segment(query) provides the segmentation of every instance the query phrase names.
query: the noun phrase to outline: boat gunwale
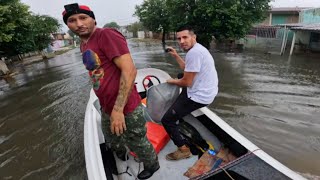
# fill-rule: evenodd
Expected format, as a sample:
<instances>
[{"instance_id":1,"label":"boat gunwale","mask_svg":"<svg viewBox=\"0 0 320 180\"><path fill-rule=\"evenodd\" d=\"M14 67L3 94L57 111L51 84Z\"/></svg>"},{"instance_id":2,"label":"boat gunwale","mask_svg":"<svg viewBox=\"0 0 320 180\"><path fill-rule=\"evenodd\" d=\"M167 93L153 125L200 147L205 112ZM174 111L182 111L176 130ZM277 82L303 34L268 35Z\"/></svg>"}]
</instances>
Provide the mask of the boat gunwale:
<instances>
[{"instance_id":1,"label":"boat gunwale","mask_svg":"<svg viewBox=\"0 0 320 180\"><path fill-rule=\"evenodd\" d=\"M99 113L93 103L98 99L92 89L90 92L90 97L88 101L87 106L85 117L84 130L84 143L86 166L88 177L89 180L96 179L102 180L106 179L102 158L100 150L100 144L103 143L101 139L101 135L102 131L100 127L98 130L99 124L101 128L101 119L97 116L87 115L88 110L94 114ZM191 113L195 118L202 115L206 116L226 133L248 150L250 154L251 153L255 154L259 158L274 168L288 177L296 180L305 179L300 175L287 167L266 153L250 141L229 125L206 106ZM94 140L93 146L88 146L91 144L90 139ZM152 70L155 68L146 68ZM97 162L96 166L94 162ZM91 153L97 154L95 155Z\"/></svg>"}]
</instances>

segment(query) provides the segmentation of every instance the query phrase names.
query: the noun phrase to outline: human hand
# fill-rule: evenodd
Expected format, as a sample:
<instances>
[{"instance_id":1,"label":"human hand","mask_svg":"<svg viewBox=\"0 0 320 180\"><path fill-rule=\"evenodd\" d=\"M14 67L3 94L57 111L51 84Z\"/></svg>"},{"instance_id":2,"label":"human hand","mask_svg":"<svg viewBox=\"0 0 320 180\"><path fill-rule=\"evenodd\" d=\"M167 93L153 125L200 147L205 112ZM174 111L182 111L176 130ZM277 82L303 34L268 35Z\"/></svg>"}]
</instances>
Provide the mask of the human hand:
<instances>
[{"instance_id":1,"label":"human hand","mask_svg":"<svg viewBox=\"0 0 320 180\"><path fill-rule=\"evenodd\" d=\"M124 133L125 130L126 132L126 127L125 120L123 112L119 112L114 110L112 110L110 117L110 126L112 134L117 134L115 135L119 136Z\"/></svg>"},{"instance_id":2,"label":"human hand","mask_svg":"<svg viewBox=\"0 0 320 180\"><path fill-rule=\"evenodd\" d=\"M176 56L177 55L177 51L172 47L168 46L167 48L166 46L165 52L166 52L172 55L172 56Z\"/></svg>"}]
</instances>

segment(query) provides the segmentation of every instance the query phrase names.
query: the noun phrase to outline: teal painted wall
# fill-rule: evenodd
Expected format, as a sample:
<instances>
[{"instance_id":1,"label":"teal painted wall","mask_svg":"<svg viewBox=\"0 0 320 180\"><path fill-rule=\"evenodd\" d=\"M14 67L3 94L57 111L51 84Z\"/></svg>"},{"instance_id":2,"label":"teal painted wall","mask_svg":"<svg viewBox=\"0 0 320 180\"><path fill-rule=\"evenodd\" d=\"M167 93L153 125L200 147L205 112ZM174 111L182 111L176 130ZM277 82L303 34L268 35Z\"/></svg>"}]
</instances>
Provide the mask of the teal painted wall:
<instances>
[{"instance_id":1,"label":"teal painted wall","mask_svg":"<svg viewBox=\"0 0 320 180\"><path fill-rule=\"evenodd\" d=\"M300 14L300 22L309 24L310 23L320 23L320 8L314 8L316 9L311 9L302 11Z\"/></svg>"},{"instance_id":2,"label":"teal painted wall","mask_svg":"<svg viewBox=\"0 0 320 180\"><path fill-rule=\"evenodd\" d=\"M298 23L299 19L299 15L289 14L273 14L272 19L272 25L282 24L297 23ZM278 38L280 37L282 38L284 33L284 29L282 29L277 32L277 36ZM293 32L291 31L289 31L288 36L288 41L291 42L293 38Z\"/></svg>"},{"instance_id":3,"label":"teal painted wall","mask_svg":"<svg viewBox=\"0 0 320 180\"><path fill-rule=\"evenodd\" d=\"M272 25L283 24L285 24L287 19L288 15L273 15L272 18Z\"/></svg>"},{"instance_id":4,"label":"teal painted wall","mask_svg":"<svg viewBox=\"0 0 320 180\"><path fill-rule=\"evenodd\" d=\"M286 29L282 28L278 30L276 36L278 38L282 39L284 35L285 31L285 30ZM289 30L288 35L288 41L291 42L292 42L293 38L293 31Z\"/></svg>"},{"instance_id":5,"label":"teal painted wall","mask_svg":"<svg viewBox=\"0 0 320 180\"><path fill-rule=\"evenodd\" d=\"M297 14L273 14L272 17L272 25L282 24L297 23L299 22L299 15Z\"/></svg>"}]
</instances>

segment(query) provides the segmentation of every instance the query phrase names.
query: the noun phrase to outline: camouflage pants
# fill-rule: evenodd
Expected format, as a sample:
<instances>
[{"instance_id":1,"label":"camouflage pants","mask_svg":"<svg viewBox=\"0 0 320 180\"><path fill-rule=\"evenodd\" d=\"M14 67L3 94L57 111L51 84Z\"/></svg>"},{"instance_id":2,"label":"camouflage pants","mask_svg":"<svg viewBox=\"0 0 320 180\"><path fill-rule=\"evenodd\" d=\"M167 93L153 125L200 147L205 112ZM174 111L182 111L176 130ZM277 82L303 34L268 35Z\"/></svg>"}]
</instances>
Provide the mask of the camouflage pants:
<instances>
[{"instance_id":1,"label":"camouflage pants","mask_svg":"<svg viewBox=\"0 0 320 180\"><path fill-rule=\"evenodd\" d=\"M113 151L114 151L118 154L122 154L126 152L125 146L126 146L137 155L140 161L144 163L144 168L151 168L158 165L158 159L154 149L152 145L148 140L146 136L146 129L145 124L146 122L143 116L143 108L140 104L133 112L125 116L125 121L127 129L122 135L118 136L111 133L110 124L110 118L108 114L102 112L102 129L106 140L106 144L111 143L111 147Z\"/></svg>"}]
</instances>

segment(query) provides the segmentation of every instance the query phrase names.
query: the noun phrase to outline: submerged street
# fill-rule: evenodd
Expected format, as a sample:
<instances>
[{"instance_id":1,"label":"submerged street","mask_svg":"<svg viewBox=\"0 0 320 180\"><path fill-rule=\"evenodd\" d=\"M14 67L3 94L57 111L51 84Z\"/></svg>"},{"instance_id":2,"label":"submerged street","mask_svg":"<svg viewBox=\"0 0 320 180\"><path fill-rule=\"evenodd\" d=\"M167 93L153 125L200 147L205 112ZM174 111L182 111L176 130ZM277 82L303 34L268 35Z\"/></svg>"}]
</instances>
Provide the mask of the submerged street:
<instances>
[{"instance_id":1,"label":"submerged street","mask_svg":"<svg viewBox=\"0 0 320 180\"><path fill-rule=\"evenodd\" d=\"M247 53L213 53L219 78L219 93L214 102L209 108L224 120L256 145L276 159L293 170L305 176L316 178L320 178L320 161L319 157L320 149L320 59L309 55L303 55L289 57L276 55ZM78 48L53 58L24 66L17 65L16 69L19 73L8 79L0 79L0 169L1 179L86 179L83 140L83 129L85 109L91 86L87 73L82 63L81 55ZM178 65L172 57L164 52L159 41L141 42L133 40L128 40L129 45L133 58L138 69L149 67L163 69L173 77L180 72Z\"/></svg>"}]
</instances>

